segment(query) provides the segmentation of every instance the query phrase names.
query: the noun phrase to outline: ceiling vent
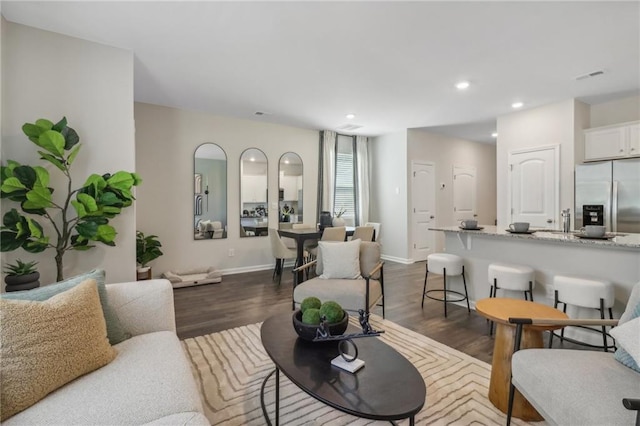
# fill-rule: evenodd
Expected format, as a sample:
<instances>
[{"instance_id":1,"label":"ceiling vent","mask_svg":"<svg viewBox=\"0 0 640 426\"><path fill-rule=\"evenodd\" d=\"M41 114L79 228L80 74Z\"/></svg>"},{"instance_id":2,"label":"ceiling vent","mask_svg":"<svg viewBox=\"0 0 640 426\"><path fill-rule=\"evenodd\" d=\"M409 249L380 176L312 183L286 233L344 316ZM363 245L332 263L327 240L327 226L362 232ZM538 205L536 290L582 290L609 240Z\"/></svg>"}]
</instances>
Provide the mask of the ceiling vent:
<instances>
[{"instance_id":1,"label":"ceiling vent","mask_svg":"<svg viewBox=\"0 0 640 426\"><path fill-rule=\"evenodd\" d=\"M582 80L605 74L603 70L598 70L585 74L581 75L576 77L576 80Z\"/></svg>"},{"instance_id":2,"label":"ceiling vent","mask_svg":"<svg viewBox=\"0 0 640 426\"><path fill-rule=\"evenodd\" d=\"M360 128L364 126L352 124L345 124L337 128L337 130L350 131L352 131Z\"/></svg>"}]
</instances>

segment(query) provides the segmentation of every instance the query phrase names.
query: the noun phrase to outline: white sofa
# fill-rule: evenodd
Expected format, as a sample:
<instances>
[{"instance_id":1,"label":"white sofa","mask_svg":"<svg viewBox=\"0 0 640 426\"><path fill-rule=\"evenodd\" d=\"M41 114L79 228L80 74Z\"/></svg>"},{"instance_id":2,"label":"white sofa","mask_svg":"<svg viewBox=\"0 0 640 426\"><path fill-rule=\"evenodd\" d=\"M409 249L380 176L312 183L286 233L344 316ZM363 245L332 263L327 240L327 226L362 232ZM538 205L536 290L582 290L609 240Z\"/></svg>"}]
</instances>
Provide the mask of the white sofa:
<instances>
[{"instance_id":1,"label":"white sofa","mask_svg":"<svg viewBox=\"0 0 640 426\"><path fill-rule=\"evenodd\" d=\"M119 351L114 361L95 371L79 378L58 389L31 407L6 420L2 425L134 425L146 424L161 425L210 425L203 413L199 394L187 360L176 334L173 289L168 280L157 279L141 282L132 282L107 285L109 304L115 311L124 327L133 337L114 346Z\"/></svg>"}]
</instances>

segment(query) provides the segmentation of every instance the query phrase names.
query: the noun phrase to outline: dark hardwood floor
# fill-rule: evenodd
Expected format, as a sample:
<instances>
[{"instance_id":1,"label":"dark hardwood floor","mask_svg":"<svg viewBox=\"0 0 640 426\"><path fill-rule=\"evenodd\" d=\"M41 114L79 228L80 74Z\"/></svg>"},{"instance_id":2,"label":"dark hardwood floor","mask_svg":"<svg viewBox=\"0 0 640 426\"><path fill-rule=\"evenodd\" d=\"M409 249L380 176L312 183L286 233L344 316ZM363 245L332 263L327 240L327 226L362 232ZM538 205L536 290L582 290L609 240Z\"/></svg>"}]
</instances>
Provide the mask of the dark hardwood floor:
<instances>
[{"instance_id":1,"label":"dark hardwood floor","mask_svg":"<svg viewBox=\"0 0 640 426\"><path fill-rule=\"evenodd\" d=\"M272 281L272 270L230 275L224 275L222 283L175 289L174 294L178 337L183 339L211 333L239 326L263 321L274 313L291 312L292 285L293 281L290 267L286 268L280 285ZM384 267L386 304L385 311L387 319L486 362L491 363L494 339L488 335L488 326L486 320L474 311L468 314L466 309L449 303L448 319L444 319L442 303L425 298L424 310L420 307L425 268L424 262L408 265L386 262ZM442 288L441 277L429 276L429 288ZM372 312L381 315L381 308L376 308Z\"/></svg>"}]
</instances>

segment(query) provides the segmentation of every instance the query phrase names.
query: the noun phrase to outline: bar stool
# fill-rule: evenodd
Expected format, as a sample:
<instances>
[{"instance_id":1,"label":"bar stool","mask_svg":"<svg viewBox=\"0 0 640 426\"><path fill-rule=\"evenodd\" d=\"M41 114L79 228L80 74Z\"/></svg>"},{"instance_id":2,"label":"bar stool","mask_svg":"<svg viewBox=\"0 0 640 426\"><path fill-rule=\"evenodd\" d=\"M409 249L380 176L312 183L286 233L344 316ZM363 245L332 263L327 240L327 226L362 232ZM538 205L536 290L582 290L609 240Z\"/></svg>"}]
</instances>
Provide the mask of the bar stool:
<instances>
[{"instance_id":1,"label":"bar stool","mask_svg":"<svg viewBox=\"0 0 640 426\"><path fill-rule=\"evenodd\" d=\"M488 268L488 276L491 287L489 297L496 297L496 293L498 289L514 291L523 291L525 300L529 300L533 301L534 275L534 270L529 266L501 263L491 263Z\"/></svg>"},{"instance_id":2,"label":"bar stool","mask_svg":"<svg viewBox=\"0 0 640 426\"><path fill-rule=\"evenodd\" d=\"M495 263L489 264L488 271L488 278L490 286L490 298L495 298L497 294L498 289L513 291L520 291L524 292L524 299L533 301L534 271L531 267L523 265L500 263ZM490 323L490 335L493 335L493 320Z\"/></svg>"},{"instance_id":3,"label":"bar stool","mask_svg":"<svg viewBox=\"0 0 640 426\"><path fill-rule=\"evenodd\" d=\"M555 297L554 306L557 310L559 302L563 304L563 312L566 312L567 304L583 308L589 308L599 310L601 319L605 318L604 313L605 309L608 309L610 319L613 319L612 309L615 300L613 284L607 280L564 275L556 275L553 280ZM579 326L582 328L601 333L603 338L603 346L594 345L584 342L564 337L564 329L562 329L559 336L561 341L566 340L573 343L596 348L602 348L606 353L610 347L615 349L615 345L608 346L606 327L602 326L600 331L587 327ZM553 337L557 332L551 332L548 347L552 346Z\"/></svg>"},{"instance_id":4,"label":"bar stool","mask_svg":"<svg viewBox=\"0 0 640 426\"><path fill-rule=\"evenodd\" d=\"M456 255L445 253L436 253L428 255L427 260L422 299L422 308L424 308L424 298L427 297L433 300L444 302L444 316L447 317L447 303L452 302L458 302L466 300L468 311L470 314L470 309L463 262L462 258ZM445 276L443 289L436 289L426 290L428 276L429 272ZM447 289L447 276L458 276L462 275L464 287L464 294L453 290ZM430 293L439 292L443 293L443 297L439 297L431 296ZM453 299L447 297L448 293L454 295Z\"/></svg>"}]
</instances>

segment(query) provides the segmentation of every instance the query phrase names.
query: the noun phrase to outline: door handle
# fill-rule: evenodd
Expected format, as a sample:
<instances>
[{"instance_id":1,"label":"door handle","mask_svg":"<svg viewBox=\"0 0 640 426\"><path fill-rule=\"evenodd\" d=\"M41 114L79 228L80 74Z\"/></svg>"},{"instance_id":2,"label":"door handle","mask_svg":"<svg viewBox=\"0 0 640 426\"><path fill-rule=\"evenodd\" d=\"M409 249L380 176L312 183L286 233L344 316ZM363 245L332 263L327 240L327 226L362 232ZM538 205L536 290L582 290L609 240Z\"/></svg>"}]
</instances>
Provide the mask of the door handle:
<instances>
[{"instance_id":1,"label":"door handle","mask_svg":"<svg viewBox=\"0 0 640 426\"><path fill-rule=\"evenodd\" d=\"M477 217L478 215L477 214L473 214L473 217Z\"/></svg>"},{"instance_id":2,"label":"door handle","mask_svg":"<svg viewBox=\"0 0 640 426\"><path fill-rule=\"evenodd\" d=\"M553 220L551 219L547 219L547 221L546 222L550 224L551 223L553 223Z\"/></svg>"},{"instance_id":3,"label":"door handle","mask_svg":"<svg viewBox=\"0 0 640 426\"><path fill-rule=\"evenodd\" d=\"M431 217L430 215L430 219L434 219L436 217L432 215Z\"/></svg>"},{"instance_id":4,"label":"door handle","mask_svg":"<svg viewBox=\"0 0 640 426\"><path fill-rule=\"evenodd\" d=\"M613 181L613 187L611 201L611 232L617 232L618 212L618 191L619 181Z\"/></svg>"}]
</instances>

